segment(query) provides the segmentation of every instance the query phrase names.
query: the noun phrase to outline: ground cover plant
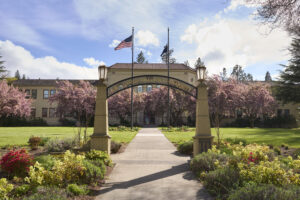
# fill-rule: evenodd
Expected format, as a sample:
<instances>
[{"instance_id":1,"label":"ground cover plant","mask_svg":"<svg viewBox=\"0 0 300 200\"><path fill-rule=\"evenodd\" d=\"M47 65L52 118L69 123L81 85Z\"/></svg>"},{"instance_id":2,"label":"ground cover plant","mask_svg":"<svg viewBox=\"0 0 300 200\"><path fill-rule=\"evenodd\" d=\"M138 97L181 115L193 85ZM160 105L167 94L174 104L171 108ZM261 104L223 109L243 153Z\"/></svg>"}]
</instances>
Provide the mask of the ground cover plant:
<instances>
[{"instance_id":1,"label":"ground cover plant","mask_svg":"<svg viewBox=\"0 0 300 200\"><path fill-rule=\"evenodd\" d=\"M218 199L243 199L247 200L266 199L282 200L287 199L299 199L300 189L300 157L294 158L290 156L287 157L278 155L274 150L267 145L253 144L244 145L241 141L240 144L234 144L224 141L222 141L220 146L213 145L212 149L208 150L208 152L199 154L193 158L190 164L192 170L203 183L207 190Z\"/></svg>"},{"instance_id":2,"label":"ground cover plant","mask_svg":"<svg viewBox=\"0 0 300 200\"><path fill-rule=\"evenodd\" d=\"M284 144L290 147L296 148L300 148L300 128L289 129L273 128L220 128L221 134L221 138L224 139L230 138L233 139L240 139L245 140L250 143L254 143L263 144L261 143L269 144L275 146L280 146ZM195 128L189 128L185 131L182 131L181 128L172 128L169 130L166 128L161 128L162 131L169 140L173 143L177 145L181 143L190 141L195 134ZM215 129L211 128L212 135L216 136Z\"/></svg>"},{"instance_id":3,"label":"ground cover plant","mask_svg":"<svg viewBox=\"0 0 300 200\"><path fill-rule=\"evenodd\" d=\"M44 155L35 157L34 160L26 165L14 165L14 171L21 172L23 173L14 173L14 177L10 176L0 179L0 199L42 199L65 199L72 198L79 195L85 195L89 194L89 187L93 188L100 185L105 177L108 168L112 166L112 161L107 153L105 152L94 150L86 152L79 152L75 153L70 151L67 151L59 156L55 155ZM1 160L6 160L7 157L11 155L19 155L19 150L12 150L12 151L3 156ZM5 171L7 163L1 162L1 166ZM28 158L25 155L29 156L26 151L22 151L24 158Z\"/></svg>"}]
</instances>

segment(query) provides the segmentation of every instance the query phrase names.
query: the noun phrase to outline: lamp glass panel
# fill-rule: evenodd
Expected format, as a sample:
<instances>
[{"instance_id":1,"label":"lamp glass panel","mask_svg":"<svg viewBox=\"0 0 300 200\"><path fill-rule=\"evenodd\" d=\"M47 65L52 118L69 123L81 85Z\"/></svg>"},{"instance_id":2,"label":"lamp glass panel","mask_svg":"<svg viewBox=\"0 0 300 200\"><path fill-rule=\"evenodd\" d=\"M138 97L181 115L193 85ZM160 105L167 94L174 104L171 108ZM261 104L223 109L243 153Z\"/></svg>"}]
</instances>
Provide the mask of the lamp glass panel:
<instances>
[{"instance_id":1,"label":"lamp glass panel","mask_svg":"<svg viewBox=\"0 0 300 200\"><path fill-rule=\"evenodd\" d=\"M201 69L197 68L197 80L200 80L200 70Z\"/></svg>"}]
</instances>

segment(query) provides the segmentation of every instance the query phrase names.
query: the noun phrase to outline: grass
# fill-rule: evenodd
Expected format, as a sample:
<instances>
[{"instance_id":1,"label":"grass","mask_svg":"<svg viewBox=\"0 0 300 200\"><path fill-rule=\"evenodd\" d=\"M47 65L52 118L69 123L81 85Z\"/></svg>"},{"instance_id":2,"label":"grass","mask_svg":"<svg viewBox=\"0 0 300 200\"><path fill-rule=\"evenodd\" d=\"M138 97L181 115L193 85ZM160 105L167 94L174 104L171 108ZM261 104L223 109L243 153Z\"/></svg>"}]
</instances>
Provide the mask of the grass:
<instances>
[{"instance_id":1,"label":"grass","mask_svg":"<svg viewBox=\"0 0 300 200\"><path fill-rule=\"evenodd\" d=\"M221 134L221 138L225 139L226 138L242 138L246 140L251 143L257 143L261 144L263 143L267 144L271 144L275 146L279 146L283 144L296 148L300 148L300 128L291 129L271 128L220 128ZM191 140L195 133L195 128L190 128L189 127L187 131L183 131L178 128L174 128L169 131L165 128L161 128L166 137L172 142L177 144ZM212 135L214 135L216 141L216 137L215 128L211 128Z\"/></svg>"},{"instance_id":2,"label":"grass","mask_svg":"<svg viewBox=\"0 0 300 200\"><path fill-rule=\"evenodd\" d=\"M58 138L64 138L73 137L77 136L77 128L75 127L0 127L0 146L13 145L17 145L21 146L26 145L28 140L32 135L37 136L43 137ZM109 131L110 136L111 136L113 141L121 142L124 143L128 143L133 139L137 132L138 131L133 131L133 132L126 130L124 131ZM88 128L88 135L91 135L93 132L93 128ZM83 136L83 132L82 130L82 134Z\"/></svg>"}]
</instances>

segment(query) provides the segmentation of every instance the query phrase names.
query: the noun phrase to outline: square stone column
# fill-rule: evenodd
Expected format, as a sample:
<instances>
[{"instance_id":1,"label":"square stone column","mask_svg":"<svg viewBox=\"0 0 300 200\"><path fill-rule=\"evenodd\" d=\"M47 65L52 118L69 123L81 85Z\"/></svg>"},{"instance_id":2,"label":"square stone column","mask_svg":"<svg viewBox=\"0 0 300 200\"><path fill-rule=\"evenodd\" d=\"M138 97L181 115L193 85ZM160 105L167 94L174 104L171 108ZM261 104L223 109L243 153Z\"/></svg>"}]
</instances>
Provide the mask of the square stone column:
<instances>
[{"instance_id":1,"label":"square stone column","mask_svg":"<svg viewBox=\"0 0 300 200\"><path fill-rule=\"evenodd\" d=\"M209 115L208 99L207 90L207 86L202 82L200 82L197 88L196 112L196 132L194 137L193 138L194 142L193 147L193 155L195 156L200 153L205 152L210 148L212 147L213 138L214 138L211 134L210 120Z\"/></svg>"},{"instance_id":2,"label":"square stone column","mask_svg":"<svg viewBox=\"0 0 300 200\"><path fill-rule=\"evenodd\" d=\"M106 92L107 88L106 84L102 81L101 80L97 86L96 107L95 111L94 128L94 132L92 136L91 137L91 149L101 150L102 151L106 151L110 155L111 138L108 133L108 111L107 96Z\"/></svg>"}]
</instances>

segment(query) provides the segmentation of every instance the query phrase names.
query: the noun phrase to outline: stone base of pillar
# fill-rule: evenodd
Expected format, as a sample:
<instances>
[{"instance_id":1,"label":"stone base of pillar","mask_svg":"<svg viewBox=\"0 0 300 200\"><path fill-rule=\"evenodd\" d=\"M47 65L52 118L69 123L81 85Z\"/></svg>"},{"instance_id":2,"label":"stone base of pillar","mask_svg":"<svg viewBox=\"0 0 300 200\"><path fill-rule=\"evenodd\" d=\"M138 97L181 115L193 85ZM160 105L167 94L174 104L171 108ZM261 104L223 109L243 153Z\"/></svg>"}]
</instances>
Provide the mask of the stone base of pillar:
<instances>
[{"instance_id":1,"label":"stone base of pillar","mask_svg":"<svg viewBox=\"0 0 300 200\"><path fill-rule=\"evenodd\" d=\"M97 150L106 151L110 156L111 150L111 137L108 135L92 135L91 137L90 144L90 148L93 149Z\"/></svg>"},{"instance_id":2,"label":"stone base of pillar","mask_svg":"<svg viewBox=\"0 0 300 200\"><path fill-rule=\"evenodd\" d=\"M197 154L204 152L208 152L206 151L212 147L212 145L214 136L194 136L193 139L194 140L193 147L193 154L194 158Z\"/></svg>"}]
</instances>

